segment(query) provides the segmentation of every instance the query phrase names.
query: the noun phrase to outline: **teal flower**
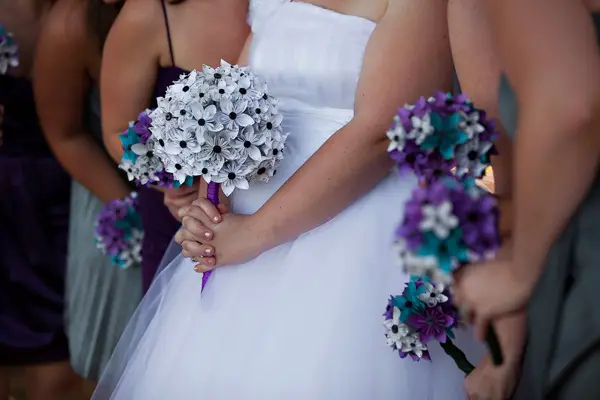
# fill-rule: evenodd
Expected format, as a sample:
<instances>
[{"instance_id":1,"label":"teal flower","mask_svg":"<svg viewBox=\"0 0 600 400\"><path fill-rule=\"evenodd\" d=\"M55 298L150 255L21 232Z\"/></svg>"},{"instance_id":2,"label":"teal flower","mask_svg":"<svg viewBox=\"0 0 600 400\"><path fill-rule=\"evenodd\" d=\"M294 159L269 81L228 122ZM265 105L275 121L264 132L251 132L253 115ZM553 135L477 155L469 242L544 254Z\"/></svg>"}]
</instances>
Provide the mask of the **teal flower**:
<instances>
[{"instance_id":1,"label":"teal flower","mask_svg":"<svg viewBox=\"0 0 600 400\"><path fill-rule=\"evenodd\" d=\"M422 286L418 286L415 281L408 282L402 295L394 297L392 301L393 306L398 308L401 312L400 321L403 322L407 321L412 315L417 315L423 312L425 308L425 304L420 300L419 295L424 292L424 288Z\"/></svg>"},{"instance_id":2,"label":"teal flower","mask_svg":"<svg viewBox=\"0 0 600 400\"><path fill-rule=\"evenodd\" d=\"M124 132L119 136L124 152L122 159L125 160L129 160L133 163L135 163L138 157L132 150L132 145L139 143L139 137L132 127L130 127Z\"/></svg>"},{"instance_id":3,"label":"teal flower","mask_svg":"<svg viewBox=\"0 0 600 400\"><path fill-rule=\"evenodd\" d=\"M441 270L447 273L451 273L455 264L460 263L468 262L468 253L467 248L462 241L462 232L460 228L458 228L451 231L448 237L441 241L436 235L431 232L425 233L423 243L417 253L422 256L435 256L438 260L438 264Z\"/></svg>"},{"instance_id":4,"label":"teal flower","mask_svg":"<svg viewBox=\"0 0 600 400\"><path fill-rule=\"evenodd\" d=\"M193 177L188 175L183 183L181 183L177 180L174 180L173 185L174 188L178 188L185 185L186 186L190 186L190 188L193 184Z\"/></svg>"},{"instance_id":5,"label":"teal flower","mask_svg":"<svg viewBox=\"0 0 600 400\"><path fill-rule=\"evenodd\" d=\"M435 130L434 134L427 137L420 146L424 150L432 150L437 148L444 159L449 160L454 157L454 149L456 145L465 143L468 139L466 133L459 129L458 125L461 120L460 114L455 113L445 117L437 113L431 113L431 123Z\"/></svg>"}]
</instances>

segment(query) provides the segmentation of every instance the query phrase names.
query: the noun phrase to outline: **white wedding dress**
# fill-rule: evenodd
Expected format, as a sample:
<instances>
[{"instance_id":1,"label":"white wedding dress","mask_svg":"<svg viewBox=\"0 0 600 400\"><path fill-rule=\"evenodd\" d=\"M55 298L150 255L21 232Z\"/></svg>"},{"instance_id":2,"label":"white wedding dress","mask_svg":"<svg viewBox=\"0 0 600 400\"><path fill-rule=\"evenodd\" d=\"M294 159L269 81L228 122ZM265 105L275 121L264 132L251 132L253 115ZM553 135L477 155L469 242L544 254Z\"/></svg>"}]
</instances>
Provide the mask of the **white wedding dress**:
<instances>
[{"instance_id":1,"label":"white wedding dress","mask_svg":"<svg viewBox=\"0 0 600 400\"><path fill-rule=\"evenodd\" d=\"M413 179L389 175L375 189L327 223L242 265L222 267L214 272L204 292L200 294L201 276L193 271L193 263L179 255L156 279L122 338L98 386L94 399L145 400L277 400L281 399L300 400L463 400L463 375L437 344L431 344L432 362L401 359L385 343L382 314L390 294L399 294L408 278L401 270L391 249L395 227L402 218L403 205L417 182ZM235 213L254 213L325 141L352 118L355 92L366 45L375 25L372 21L331 11L310 4L280 0L252 0L249 20L255 33L249 62L256 74L266 79L272 94L280 99L285 131L290 132L285 157L276 177L267 184L257 183L247 191L236 191L231 202ZM478 361L484 351L466 332L459 332L458 344L474 363Z\"/></svg>"}]
</instances>

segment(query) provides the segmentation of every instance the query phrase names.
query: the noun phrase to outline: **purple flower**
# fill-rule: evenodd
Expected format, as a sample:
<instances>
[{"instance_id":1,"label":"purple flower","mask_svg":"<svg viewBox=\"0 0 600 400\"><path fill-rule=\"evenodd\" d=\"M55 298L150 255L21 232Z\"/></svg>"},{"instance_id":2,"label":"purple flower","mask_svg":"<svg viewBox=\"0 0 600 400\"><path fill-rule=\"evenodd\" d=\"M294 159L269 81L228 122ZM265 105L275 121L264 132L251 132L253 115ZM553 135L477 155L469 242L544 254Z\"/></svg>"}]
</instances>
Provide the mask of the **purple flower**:
<instances>
[{"instance_id":1,"label":"purple flower","mask_svg":"<svg viewBox=\"0 0 600 400\"><path fill-rule=\"evenodd\" d=\"M443 311L442 307L438 305L430 308L425 308L422 313L411 316L408 321L410 325L418 330L420 339L424 344L434 338L440 342L445 343L447 336L446 328L453 326L454 318Z\"/></svg>"},{"instance_id":2,"label":"purple flower","mask_svg":"<svg viewBox=\"0 0 600 400\"><path fill-rule=\"evenodd\" d=\"M467 112L472 109L467 95L463 93L457 95L453 95L439 91L434 94L431 104L433 109L437 112L445 113L449 114L461 111L463 112Z\"/></svg>"},{"instance_id":3,"label":"purple flower","mask_svg":"<svg viewBox=\"0 0 600 400\"><path fill-rule=\"evenodd\" d=\"M456 203L455 211L460 221L460 225L463 232L463 239L470 250L482 256L497 248L500 240L498 232L497 221L497 208L495 200L492 196L483 195L477 198L472 198L465 196L464 200Z\"/></svg>"},{"instance_id":4,"label":"purple flower","mask_svg":"<svg viewBox=\"0 0 600 400\"><path fill-rule=\"evenodd\" d=\"M386 307L386 309L383 315L387 321L393 318L393 308L392 301L394 297L392 296L390 296L390 298Z\"/></svg>"},{"instance_id":5,"label":"purple flower","mask_svg":"<svg viewBox=\"0 0 600 400\"><path fill-rule=\"evenodd\" d=\"M173 174L169 173L164 170L159 171L154 175L158 178L158 183L157 181L156 185L161 187L170 188L174 187L174 184L175 180Z\"/></svg>"},{"instance_id":6,"label":"purple flower","mask_svg":"<svg viewBox=\"0 0 600 400\"><path fill-rule=\"evenodd\" d=\"M140 144L146 144L151 135L149 128L151 124L152 120L148 114L145 111L139 114L137 122L134 124L133 128L136 134L140 136Z\"/></svg>"}]
</instances>

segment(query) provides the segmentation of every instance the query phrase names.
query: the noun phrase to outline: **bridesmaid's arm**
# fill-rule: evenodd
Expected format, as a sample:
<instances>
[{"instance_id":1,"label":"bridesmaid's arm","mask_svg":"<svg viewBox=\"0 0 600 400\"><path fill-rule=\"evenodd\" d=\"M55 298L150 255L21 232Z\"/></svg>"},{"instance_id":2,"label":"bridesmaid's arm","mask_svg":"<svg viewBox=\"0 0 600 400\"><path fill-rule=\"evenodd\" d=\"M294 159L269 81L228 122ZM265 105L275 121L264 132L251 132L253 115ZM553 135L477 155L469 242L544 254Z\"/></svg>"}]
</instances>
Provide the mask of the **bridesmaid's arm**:
<instances>
[{"instance_id":1,"label":"bridesmaid's arm","mask_svg":"<svg viewBox=\"0 0 600 400\"><path fill-rule=\"evenodd\" d=\"M494 46L489 26L489 19L485 4L479 0L449 0L448 17L451 47L456 71L463 91L468 94L475 104L486 111L490 117L499 122L498 87L500 76L499 56ZM512 144L503 127L498 125L501 135L496 144L500 155L492 157L495 185L495 192L499 197L501 212L501 229L505 236L509 236L512 229L512 214L510 208L512 197ZM525 340L525 316L523 312L498 319L494 323L505 358L505 366L512 368L513 374L518 374ZM509 259L512 244L510 241L503 246L503 253L498 255L498 259ZM500 373L500 377L506 376Z\"/></svg>"},{"instance_id":2,"label":"bridesmaid's arm","mask_svg":"<svg viewBox=\"0 0 600 400\"><path fill-rule=\"evenodd\" d=\"M514 259L515 279L533 285L539 274L549 248L583 199L595 177L600 157L600 59L595 31L587 9L578 0L488 0L492 25L507 74L517 94L520 117L518 123L515 148L516 164L514 168L515 194Z\"/></svg>"},{"instance_id":3,"label":"bridesmaid's arm","mask_svg":"<svg viewBox=\"0 0 600 400\"><path fill-rule=\"evenodd\" d=\"M292 239L328 221L370 190L389 172L392 165L386 151L388 139L385 134L399 105L415 101L418 97L430 95L436 90L448 90L452 85L452 63L448 40L446 10L447 0L416 1L412 0L390 0L386 13L378 24L369 41L364 58L364 63L356 94L354 118L327 141L254 216L258 227L267 238L266 249Z\"/></svg>"},{"instance_id":4,"label":"bridesmaid's arm","mask_svg":"<svg viewBox=\"0 0 600 400\"><path fill-rule=\"evenodd\" d=\"M166 34L163 27L164 22L155 15L162 16L160 1L134 0L127 0L124 5L107 38L104 48L101 73L101 97L103 136L105 144L112 158L118 163L121 159L123 152L119 138L119 133L126 129L130 121L136 120L140 112L146 109L150 102L159 64L159 57L156 51L158 40L166 41Z\"/></svg>"},{"instance_id":5,"label":"bridesmaid's arm","mask_svg":"<svg viewBox=\"0 0 600 400\"><path fill-rule=\"evenodd\" d=\"M94 42L90 40L85 24L85 3L74 6L74 2L67 1L58 4L53 7L39 36L34 69L34 87L38 112L48 142L59 161L69 174L104 202L126 196L129 191L112 162L90 132L86 131L83 124L86 99L90 79L87 73L87 60Z\"/></svg>"}]
</instances>

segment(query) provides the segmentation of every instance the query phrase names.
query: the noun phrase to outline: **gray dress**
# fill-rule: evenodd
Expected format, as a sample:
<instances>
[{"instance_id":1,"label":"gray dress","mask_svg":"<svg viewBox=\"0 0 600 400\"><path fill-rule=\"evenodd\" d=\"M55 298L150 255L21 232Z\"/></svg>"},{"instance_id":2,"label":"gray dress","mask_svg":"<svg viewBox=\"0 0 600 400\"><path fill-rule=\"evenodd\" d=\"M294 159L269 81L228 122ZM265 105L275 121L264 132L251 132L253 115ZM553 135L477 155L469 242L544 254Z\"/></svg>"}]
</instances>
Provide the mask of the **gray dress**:
<instances>
[{"instance_id":1,"label":"gray dress","mask_svg":"<svg viewBox=\"0 0 600 400\"><path fill-rule=\"evenodd\" d=\"M68 256L66 287L66 329L69 340L71 360L74 370L80 375L89 380L98 380L132 314L135 310L141 298L141 271L139 266L133 266L129 269L123 270L111 265L106 257L96 247L94 239L94 225L98 214L104 204L88 190L77 182L73 180L71 198L71 214L69 227ZM87 116L88 128L101 142L100 107L98 91L94 89L91 93Z\"/></svg>"},{"instance_id":2,"label":"gray dress","mask_svg":"<svg viewBox=\"0 0 600 400\"><path fill-rule=\"evenodd\" d=\"M514 398L520 400L540 400L544 399L567 400L600 400L600 314L598 296L600 285L600 175L599 173L587 196L549 252L542 275L534 291L528 310L528 342L525 354L521 381ZM503 77L500 89L500 106L502 123L507 130L514 134L517 120L516 100L507 80ZM595 29L600 32L600 14L594 14Z\"/></svg>"}]
</instances>

